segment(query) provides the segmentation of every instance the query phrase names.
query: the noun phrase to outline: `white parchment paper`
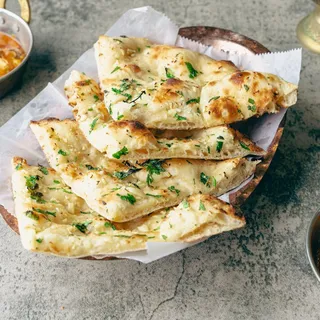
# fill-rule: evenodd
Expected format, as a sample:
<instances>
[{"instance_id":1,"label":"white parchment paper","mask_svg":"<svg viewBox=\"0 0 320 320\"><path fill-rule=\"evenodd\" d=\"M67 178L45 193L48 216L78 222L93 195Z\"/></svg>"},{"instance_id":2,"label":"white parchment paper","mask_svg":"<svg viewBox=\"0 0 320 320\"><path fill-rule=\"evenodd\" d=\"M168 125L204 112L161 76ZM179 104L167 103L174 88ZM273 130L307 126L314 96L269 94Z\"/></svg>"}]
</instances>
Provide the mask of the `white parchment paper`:
<instances>
[{"instance_id":1,"label":"white parchment paper","mask_svg":"<svg viewBox=\"0 0 320 320\"><path fill-rule=\"evenodd\" d=\"M0 129L0 202L9 212L14 213L14 206L11 188L11 159L15 156L26 158L29 163L47 165L44 154L29 127L30 121L53 117L61 119L73 117L63 90L65 80L69 77L71 70L79 70L98 81L98 76L93 47L87 51L65 72L55 81L51 83L4 125ZM145 37L157 43L181 46L207 55L215 59L232 60L239 68L271 73L277 75L292 83L298 84L299 80L301 64L301 48L285 52L281 52L258 55L240 54L233 52L224 52L213 47L204 45L182 37L178 35L179 28L164 15L150 7L143 7L129 10L121 16L119 20L105 33L110 36L118 36L123 35L135 37ZM265 115L257 120L251 133L250 138L262 148L267 149L273 139L279 125L286 111L282 110L279 114ZM175 243L148 243L145 251L116 255L119 257L137 260L146 263L153 261L170 254L195 244ZM222 196L224 200L229 201L229 193ZM249 182L250 178L242 186Z\"/></svg>"}]
</instances>

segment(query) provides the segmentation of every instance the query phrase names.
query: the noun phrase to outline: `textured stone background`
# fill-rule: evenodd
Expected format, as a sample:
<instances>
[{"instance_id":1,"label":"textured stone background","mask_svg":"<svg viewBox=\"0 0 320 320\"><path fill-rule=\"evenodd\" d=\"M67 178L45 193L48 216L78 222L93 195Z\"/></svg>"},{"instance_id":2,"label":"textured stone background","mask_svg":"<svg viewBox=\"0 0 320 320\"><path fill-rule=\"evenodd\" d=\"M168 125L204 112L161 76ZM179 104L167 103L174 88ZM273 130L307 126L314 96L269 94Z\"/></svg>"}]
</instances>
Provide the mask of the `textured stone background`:
<instances>
[{"instance_id":1,"label":"textured stone background","mask_svg":"<svg viewBox=\"0 0 320 320\"><path fill-rule=\"evenodd\" d=\"M130 261L98 262L62 259L31 254L22 249L19 238L0 220L0 319L209 319L320 319L320 287L311 271L306 257L305 246L306 229L312 215L319 209L320 183L320 96L319 92L320 74L320 57L304 50L299 99L298 105L288 111L288 119L283 138L275 158L263 181L243 209L249 223L245 229L214 237L201 244L148 265ZM25 77L23 86L0 101L1 113L0 124L4 123L51 81L58 77L84 51L92 45L98 35L106 31L125 10L149 4L166 14L181 26L201 25L216 26L233 30L258 40L272 50L283 50L299 46L295 34L296 25L313 7L312 2L303 0L201 1L184 0L116 1L69 1L61 0L49 1L31 0L33 12L31 27L35 38L35 45Z\"/></svg>"}]
</instances>

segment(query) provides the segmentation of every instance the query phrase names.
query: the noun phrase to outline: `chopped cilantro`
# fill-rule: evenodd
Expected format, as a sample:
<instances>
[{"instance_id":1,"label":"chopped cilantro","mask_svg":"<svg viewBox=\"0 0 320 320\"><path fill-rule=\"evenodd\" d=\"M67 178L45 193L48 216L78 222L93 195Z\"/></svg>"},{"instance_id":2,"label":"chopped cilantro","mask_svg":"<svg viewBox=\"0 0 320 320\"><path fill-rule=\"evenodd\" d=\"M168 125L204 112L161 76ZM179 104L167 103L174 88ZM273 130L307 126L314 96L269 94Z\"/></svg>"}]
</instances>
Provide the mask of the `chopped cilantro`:
<instances>
[{"instance_id":1,"label":"chopped cilantro","mask_svg":"<svg viewBox=\"0 0 320 320\"><path fill-rule=\"evenodd\" d=\"M121 180L125 179L127 177L132 174L141 170L141 168L131 167L133 168L131 168L127 171L117 172L119 171L114 172L113 175L114 176Z\"/></svg>"},{"instance_id":2,"label":"chopped cilantro","mask_svg":"<svg viewBox=\"0 0 320 320\"><path fill-rule=\"evenodd\" d=\"M178 197L180 193L180 190L176 189L174 186L170 186L169 188L168 186L168 190L172 192L175 192L177 195Z\"/></svg>"},{"instance_id":3,"label":"chopped cilantro","mask_svg":"<svg viewBox=\"0 0 320 320\"><path fill-rule=\"evenodd\" d=\"M24 177L26 180L26 185L28 190L34 190L38 188L38 184L37 181L41 178L37 175L32 175L28 176L24 176Z\"/></svg>"},{"instance_id":4,"label":"chopped cilantro","mask_svg":"<svg viewBox=\"0 0 320 320\"><path fill-rule=\"evenodd\" d=\"M121 195L117 193L117 196L119 196L121 200L128 201L132 206L136 201L136 200L134 196L128 193L127 195Z\"/></svg>"},{"instance_id":5,"label":"chopped cilantro","mask_svg":"<svg viewBox=\"0 0 320 320\"><path fill-rule=\"evenodd\" d=\"M241 141L239 142L241 147L246 150L250 150L249 146L244 143Z\"/></svg>"},{"instance_id":6,"label":"chopped cilantro","mask_svg":"<svg viewBox=\"0 0 320 320\"><path fill-rule=\"evenodd\" d=\"M200 108L197 108L196 112L199 114L201 114L201 112Z\"/></svg>"},{"instance_id":7,"label":"chopped cilantro","mask_svg":"<svg viewBox=\"0 0 320 320\"><path fill-rule=\"evenodd\" d=\"M211 150L209 146L207 148L209 155L211 152Z\"/></svg>"},{"instance_id":8,"label":"chopped cilantro","mask_svg":"<svg viewBox=\"0 0 320 320\"><path fill-rule=\"evenodd\" d=\"M112 155L114 157L112 158L120 159L121 156L129 154L128 153L128 149L125 147L122 148L122 149Z\"/></svg>"},{"instance_id":9,"label":"chopped cilantro","mask_svg":"<svg viewBox=\"0 0 320 320\"><path fill-rule=\"evenodd\" d=\"M55 217L56 217L56 212L54 211L50 212L52 211L43 210L38 208L33 208L33 210L39 213L45 214L47 215L51 215Z\"/></svg>"},{"instance_id":10,"label":"chopped cilantro","mask_svg":"<svg viewBox=\"0 0 320 320\"><path fill-rule=\"evenodd\" d=\"M93 131L96 125L96 124L99 119L100 118L95 118L90 125L89 135L92 131Z\"/></svg>"},{"instance_id":11,"label":"chopped cilantro","mask_svg":"<svg viewBox=\"0 0 320 320\"><path fill-rule=\"evenodd\" d=\"M172 70L169 68L165 68L167 78L174 78L174 74Z\"/></svg>"},{"instance_id":12,"label":"chopped cilantro","mask_svg":"<svg viewBox=\"0 0 320 320\"><path fill-rule=\"evenodd\" d=\"M48 173L48 169L40 165L39 166L39 172L40 170L43 174L48 175L49 171Z\"/></svg>"},{"instance_id":13,"label":"chopped cilantro","mask_svg":"<svg viewBox=\"0 0 320 320\"><path fill-rule=\"evenodd\" d=\"M211 186L210 177L205 174L206 173L201 172L200 177L200 182L207 186L208 187L210 187Z\"/></svg>"},{"instance_id":14,"label":"chopped cilantro","mask_svg":"<svg viewBox=\"0 0 320 320\"><path fill-rule=\"evenodd\" d=\"M149 196L157 198L161 198L163 196L161 195L156 195L148 193L145 194L148 196Z\"/></svg>"},{"instance_id":15,"label":"chopped cilantro","mask_svg":"<svg viewBox=\"0 0 320 320\"><path fill-rule=\"evenodd\" d=\"M56 184L60 184L60 181L58 180L54 180L52 181Z\"/></svg>"},{"instance_id":16,"label":"chopped cilantro","mask_svg":"<svg viewBox=\"0 0 320 320\"><path fill-rule=\"evenodd\" d=\"M111 73L112 74L117 71L121 69L118 65L117 67L114 68Z\"/></svg>"},{"instance_id":17,"label":"chopped cilantro","mask_svg":"<svg viewBox=\"0 0 320 320\"><path fill-rule=\"evenodd\" d=\"M186 102L187 105L193 103L199 103L200 101L200 97L198 98L191 99Z\"/></svg>"},{"instance_id":18,"label":"chopped cilantro","mask_svg":"<svg viewBox=\"0 0 320 320\"><path fill-rule=\"evenodd\" d=\"M87 232L87 229L88 225L92 223L92 221L88 221L81 223L76 223L72 225L75 226L80 232L85 233Z\"/></svg>"},{"instance_id":19,"label":"chopped cilantro","mask_svg":"<svg viewBox=\"0 0 320 320\"><path fill-rule=\"evenodd\" d=\"M245 84L244 83L244 87L246 91L249 91L249 86Z\"/></svg>"},{"instance_id":20,"label":"chopped cilantro","mask_svg":"<svg viewBox=\"0 0 320 320\"><path fill-rule=\"evenodd\" d=\"M162 162L163 164L164 160L157 160L153 159L147 161L142 164L146 169L148 171L147 180L146 180L148 185L150 185L153 181L153 174L160 175L160 173L165 171L165 170L162 166Z\"/></svg>"},{"instance_id":21,"label":"chopped cilantro","mask_svg":"<svg viewBox=\"0 0 320 320\"><path fill-rule=\"evenodd\" d=\"M193 79L197 76L199 72L193 68L192 64L189 62L185 62L185 64L189 72L189 78Z\"/></svg>"},{"instance_id":22,"label":"chopped cilantro","mask_svg":"<svg viewBox=\"0 0 320 320\"><path fill-rule=\"evenodd\" d=\"M58 151L58 155L59 154L63 156L67 156L67 152L66 152L61 149Z\"/></svg>"},{"instance_id":23,"label":"chopped cilantro","mask_svg":"<svg viewBox=\"0 0 320 320\"><path fill-rule=\"evenodd\" d=\"M169 148L174 144L172 143L168 143L165 145Z\"/></svg>"},{"instance_id":24,"label":"chopped cilantro","mask_svg":"<svg viewBox=\"0 0 320 320\"><path fill-rule=\"evenodd\" d=\"M115 237L129 238L131 238L131 236L125 235L112 235Z\"/></svg>"},{"instance_id":25,"label":"chopped cilantro","mask_svg":"<svg viewBox=\"0 0 320 320\"><path fill-rule=\"evenodd\" d=\"M182 205L184 209L185 207L185 209L189 207L189 204L187 200L185 200L187 199L183 200Z\"/></svg>"},{"instance_id":26,"label":"chopped cilantro","mask_svg":"<svg viewBox=\"0 0 320 320\"><path fill-rule=\"evenodd\" d=\"M96 102L100 100L98 95L95 94L93 97L95 101Z\"/></svg>"},{"instance_id":27,"label":"chopped cilantro","mask_svg":"<svg viewBox=\"0 0 320 320\"><path fill-rule=\"evenodd\" d=\"M208 102L209 104L212 100L216 100L220 98L220 96L215 96L211 98L210 98Z\"/></svg>"},{"instance_id":28,"label":"chopped cilantro","mask_svg":"<svg viewBox=\"0 0 320 320\"><path fill-rule=\"evenodd\" d=\"M81 214L91 214L91 212L80 211Z\"/></svg>"},{"instance_id":29,"label":"chopped cilantro","mask_svg":"<svg viewBox=\"0 0 320 320\"><path fill-rule=\"evenodd\" d=\"M179 115L177 113L173 116L179 121L187 120L187 118Z\"/></svg>"},{"instance_id":30,"label":"chopped cilantro","mask_svg":"<svg viewBox=\"0 0 320 320\"><path fill-rule=\"evenodd\" d=\"M93 108L89 108L88 111L93 111Z\"/></svg>"},{"instance_id":31,"label":"chopped cilantro","mask_svg":"<svg viewBox=\"0 0 320 320\"><path fill-rule=\"evenodd\" d=\"M46 202L43 198L42 200L43 194L43 193L35 191L31 191L31 195L30 197L38 203L44 203Z\"/></svg>"},{"instance_id":32,"label":"chopped cilantro","mask_svg":"<svg viewBox=\"0 0 320 320\"><path fill-rule=\"evenodd\" d=\"M29 210L25 212L25 213L27 217L36 221L40 220L39 219L39 216L33 213L33 211Z\"/></svg>"},{"instance_id":33,"label":"chopped cilantro","mask_svg":"<svg viewBox=\"0 0 320 320\"><path fill-rule=\"evenodd\" d=\"M117 118L117 120L121 120L124 116L125 115L118 115Z\"/></svg>"},{"instance_id":34,"label":"chopped cilantro","mask_svg":"<svg viewBox=\"0 0 320 320\"><path fill-rule=\"evenodd\" d=\"M199 206L199 210L205 211L206 209L204 205L200 199Z\"/></svg>"},{"instance_id":35,"label":"chopped cilantro","mask_svg":"<svg viewBox=\"0 0 320 320\"><path fill-rule=\"evenodd\" d=\"M162 237L165 241L167 238L167 236L166 235L162 235Z\"/></svg>"},{"instance_id":36,"label":"chopped cilantro","mask_svg":"<svg viewBox=\"0 0 320 320\"><path fill-rule=\"evenodd\" d=\"M223 145L223 141L217 141L216 151L219 152L222 150Z\"/></svg>"},{"instance_id":37,"label":"chopped cilantro","mask_svg":"<svg viewBox=\"0 0 320 320\"><path fill-rule=\"evenodd\" d=\"M41 243L42 243L43 239L42 238L38 238L37 237L36 242Z\"/></svg>"},{"instance_id":38,"label":"chopped cilantro","mask_svg":"<svg viewBox=\"0 0 320 320\"><path fill-rule=\"evenodd\" d=\"M113 112L112 111L111 102L108 108L108 111L111 116Z\"/></svg>"},{"instance_id":39,"label":"chopped cilantro","mask_svg":"<svg viewBox=\"0 0 320 320\"><path fill-rule=\"evenodd\" d=\"M15 170L17 170L17 171L22 169L22 164L20 163L16 165Z\"/></svg>"},{"instance_id":40,"label":"chopped cilantro","mask_svg":"<svg viewBox=\"0 0 320 320\"><path fill-rule=\"evenodd\" d=\"M91 166L93 165L87 164L84 166L89 170L98 170L98 168L96 167Z\"/></svg>"},{"instance_id":41,"label":"chopped cilantro","mask_svg":"<svg viewBox=\"0 0 320 320\"><path fill-rule=\"evenodd\" d=\"M106 222L105 222L104 226L107 228L113 228L111 229L116 230L116 228L114 224L108 221Z\"/></svg>"}]
</instances>

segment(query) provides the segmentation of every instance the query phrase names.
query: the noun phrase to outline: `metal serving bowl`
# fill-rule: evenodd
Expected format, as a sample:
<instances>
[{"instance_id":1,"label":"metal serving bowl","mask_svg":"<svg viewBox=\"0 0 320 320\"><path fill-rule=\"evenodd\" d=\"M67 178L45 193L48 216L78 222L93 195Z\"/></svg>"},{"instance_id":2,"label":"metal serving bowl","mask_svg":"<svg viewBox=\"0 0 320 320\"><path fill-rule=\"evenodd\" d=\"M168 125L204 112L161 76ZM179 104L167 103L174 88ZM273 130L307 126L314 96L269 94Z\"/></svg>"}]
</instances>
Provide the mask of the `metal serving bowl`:
<instances>
[{"instance_id":1,"label":"metal serving bowl","mask_svg":"<svg viewBox=\"0 0 320 320\"><path fill-rule=\"evenodd\" d=\"M317 212L312 219L307 232L307 237L306 241L307 253L308 257L311 267L317 278L320 283L320 212Z\"/></svg>"},{"instance_id":2,"label":"metal serving bowl","mask_svg":"<svg viewBox=\"0 0 320 320\"><path fill-rule=\"evenodd\" d=\"M21 64L11 71L0 78L0 98L4 96L8 91L14 87L21 78L32 49L33 43L33 38L32 33L27 23L30 19L30 9L29 4L27 0L19 1L21 8L21 14L24 19L13 13L5 9L4 8L5 4L5 0L0 0L0 32L2 32L13 36L21 45L24 50L26 55L24 59Z\"/></svg>"}]
</instances>

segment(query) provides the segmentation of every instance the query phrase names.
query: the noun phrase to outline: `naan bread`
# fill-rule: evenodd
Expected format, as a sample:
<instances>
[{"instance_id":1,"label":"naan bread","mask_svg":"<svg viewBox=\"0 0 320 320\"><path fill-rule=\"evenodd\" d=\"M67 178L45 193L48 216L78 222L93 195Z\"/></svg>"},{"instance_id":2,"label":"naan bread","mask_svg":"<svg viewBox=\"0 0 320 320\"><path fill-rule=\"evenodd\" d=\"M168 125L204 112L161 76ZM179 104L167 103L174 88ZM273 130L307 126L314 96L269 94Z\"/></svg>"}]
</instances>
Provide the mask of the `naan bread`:
<instances>
[{"instance_id":1,"label":"naan bread","mask_svg":"<svg viewBox=\"0 0 320 320\"><path fill-rule=\"evenodd\" d=\"M31 127L44 151L51 166L59 173L66 184L70 186L73 192L85 200L90 207L103 216L113 221L122 222L146 215L156 210L178 204L184 198L194 193L212 194L218 196L237 186L254 173L258 161L236 158L231 160L217 161L173 159L169 160L149 160L140 167L132 167L106 158L85 139L76 122L68 119L62 121L51 119L32 123ZM128 151L125 147L116 154L120 158Z\"/></svg>"},{"instance_id":2,"label":"naan bread","mask_svg":"<svg viewBox=\"0 0 320 320\"><path fill-rule=\"evenodd\" d=\"M145 39L135 38L113 38L101 35L95 46L95 54L97 62L101 88L104 92L105 105L111 110L113 119L130 120L139 121L149 128L170 129L191 129L204 128L231 123L267 113L277 113L281 107L286 108L294 104L297 98L297 86L273 75L250 71L240 71L231 62L214 60L204 55L181 48L164 45L155 45Z\"/></svg>"},{"instance_id":3,"label":"naan bread","mask_svg":"<svg viewBox=\"0 0 320 320\"><path fill-rule=\"evenodd\" d=\"M89 142L101 152L106 154L107 157L112 158L114 154L125 146L129 152L120 159L123 160L129 160L154 159L177 158L210 159L220 160L246 156L250 154L253 155L263 155L265 151L253 143L239 132L227 126L222 126L206 129L188 131L184 137L178 139L177 137L165 138L158 137L143 125L136 121L113 121L105 108L99 86L94 80L79 72L73 71L69 79L66 81L65 90L69 103L73 108L73 112L81 130ZM176 134L180 136L179 132L174 132L170 131L172 135Z\"/></svg>"},{"instance_id":4,"label":"naan bread","mask_svg":"<svg viewBox=\"0 0 320 320\"><path fill-rule=\"evenodd\" d=\"M33 251L62 256L75 257L81 257L91 255L101 255L114 254L145 249L147 241L187 242L196 240L226 231L242 227L245 223L244 219L236 216L233 207L211 196L198 194L185 199L178 207L167 210L158 211L146 217L122 224L111 222L90 209L82 198L76 196L53 169L43 167L29 166L24 159L14 157L12 182L16 211L22 243L26 249Z\"/></svg>"}]
</instances>

